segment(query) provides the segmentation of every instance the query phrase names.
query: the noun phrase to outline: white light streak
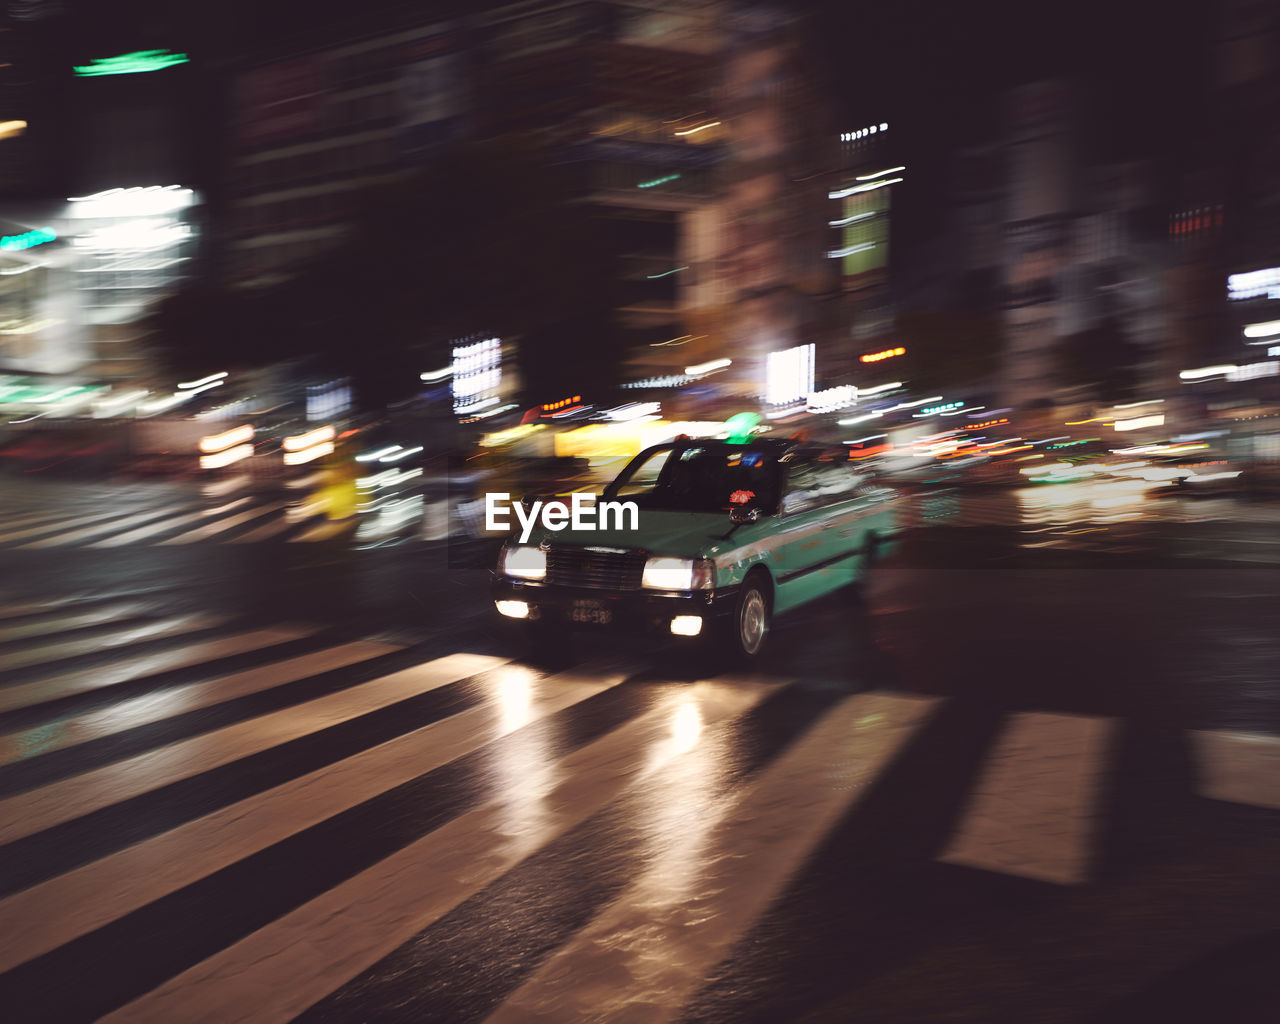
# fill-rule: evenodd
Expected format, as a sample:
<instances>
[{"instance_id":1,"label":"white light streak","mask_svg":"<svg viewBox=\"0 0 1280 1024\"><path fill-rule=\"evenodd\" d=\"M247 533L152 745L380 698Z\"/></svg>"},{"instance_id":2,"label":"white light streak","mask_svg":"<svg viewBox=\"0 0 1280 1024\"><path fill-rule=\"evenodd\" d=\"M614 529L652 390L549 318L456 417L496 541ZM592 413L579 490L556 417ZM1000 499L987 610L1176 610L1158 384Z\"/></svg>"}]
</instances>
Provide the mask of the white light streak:
<instances>
[{"instance_id":1,"label":"white light streak","mask_svg":"<svg viewBox=\"0 0 1280 1024\"><path fill-rule=\"evenodd\" d=\"M290 452L303 450L325 441L332 441L336 435L333 425L326 425L300 435L288 436L283 439L282 445L285 450Z\"/></svg>"},{"instance_id":2,"label":"white light streak","mask_svg":"<svg viewBox=\"0 0 1280 1024\"><path fill-rule=\"evenodd\" d=\"M242 445L252 440L255 432L253 426L245 424L231 429L219 434L206 436L200 439L198 446L201 451L207 453L220 452L234 445Z\"/></svg>"},{"instance_id":3,"label":"white light streak","mask_svg":"<svg viewBox=\"0 0 1280 1024\"><path fill-rule=\"evenodd\" d=\"M906 169L905 165L902 165L868 174L856 176L855 180L860 181L868 181L880 178L888 174L893 174L902 171Z\"/></svg>"},{"instance_id":4,"label":"white light streak","mask_svg":"<svg viewBox=\"0 0 1280 1024\"><path fill-rule=\"evenodd\" d=\"M689 136L719 125L723 122L715 121L690 129L673 132L677 136Z\"/></svg>"},{"instance_id":5,"label":"white light streak","mask_svg":"<svg viewBox=\"0 0 1280 1024\"><path fill-rule=\"evenodd\" d=\"M686 367L684 373L691 376L700 376L712 373L726 368L731 365L732 361L727 358L719 358L704 363Z\"/></svg>"},{"instance_id":6,"label":"white light streak","mask_svg":"<svg viewBox=\"0 0 1280 1024\"><path fill-rule=\"evenodd\" d=\"M874 181L863 185L853 186L829 193L829 198L834 199L844 198L851 195L866 192L903 181L900 177Z\"/></svg>"},{"instance_id":7,"label":"white light streak","mask_svg":"<svg viewBox=\"0 0 1280 1024\"><path fill-rule=\"evenodd\" d=\"M1271 321L1246 325L1243 332L1245 337L1254 338L1261 338L1270 337L1274 335L1280 334L1280 320Z\"/></svg>"},{"instance_id":8,"label":"white light streak","mask_svg":"<svg viewBox=\"0 0 1280 1024\"><path fill-rule=\"evenodd\" d=\"M228 373L224 371L194 381L184 382L177 384L178 389L189 389L196 388L214 381L227 377Z\"/></svg>"}]
</instances>

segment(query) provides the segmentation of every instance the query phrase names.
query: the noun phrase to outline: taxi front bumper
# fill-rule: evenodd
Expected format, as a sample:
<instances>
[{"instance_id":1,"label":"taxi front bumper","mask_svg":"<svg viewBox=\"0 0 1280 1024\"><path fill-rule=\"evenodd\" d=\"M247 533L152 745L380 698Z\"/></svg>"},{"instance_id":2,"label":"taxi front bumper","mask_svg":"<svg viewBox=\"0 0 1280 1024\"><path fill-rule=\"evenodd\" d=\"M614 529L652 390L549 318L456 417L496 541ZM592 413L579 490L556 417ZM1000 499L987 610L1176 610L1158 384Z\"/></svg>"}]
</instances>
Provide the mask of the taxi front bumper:
<instances>
[{"instance_id":1,"label":"taxi front bumper","mask_svg":"<svg viewBox=\"0 0 1280 1024\"><path fill-rule=\"evenodd\" d=\"M701 634L705 634L711 622L730 614L735 606L738 588L731 587L699 592L611 591L513 579L493 573L491 584L491 596L496 606L498 602L520 602L528 608L525 620L588 629L609 628L640 632L670 634L672 619L683 616L694 616L703 619Z\"/></svg>"}]
</instances>

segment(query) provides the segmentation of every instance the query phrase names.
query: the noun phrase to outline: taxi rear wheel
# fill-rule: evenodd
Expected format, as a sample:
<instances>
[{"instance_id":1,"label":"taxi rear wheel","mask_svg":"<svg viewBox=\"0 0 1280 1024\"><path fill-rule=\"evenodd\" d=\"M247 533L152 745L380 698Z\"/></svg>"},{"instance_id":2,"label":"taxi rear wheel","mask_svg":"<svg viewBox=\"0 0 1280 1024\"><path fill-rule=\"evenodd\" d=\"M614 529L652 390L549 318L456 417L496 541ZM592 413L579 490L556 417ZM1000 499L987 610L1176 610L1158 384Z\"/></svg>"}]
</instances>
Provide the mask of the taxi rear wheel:
<instances>
[{"instance_id":1,"label":"taxi rear wheel","mask_svg":"<svg viewBox=\"0 0 1280 1024\"><path fill-rule=\"evenodd\" d=\"M733 612L726 622L723 644L731 654L740 660L749 661L755 659L763 649L771 627L771 594L767 583L760 574L751 576L744 582Z\"/></svg>"}]
</instances>

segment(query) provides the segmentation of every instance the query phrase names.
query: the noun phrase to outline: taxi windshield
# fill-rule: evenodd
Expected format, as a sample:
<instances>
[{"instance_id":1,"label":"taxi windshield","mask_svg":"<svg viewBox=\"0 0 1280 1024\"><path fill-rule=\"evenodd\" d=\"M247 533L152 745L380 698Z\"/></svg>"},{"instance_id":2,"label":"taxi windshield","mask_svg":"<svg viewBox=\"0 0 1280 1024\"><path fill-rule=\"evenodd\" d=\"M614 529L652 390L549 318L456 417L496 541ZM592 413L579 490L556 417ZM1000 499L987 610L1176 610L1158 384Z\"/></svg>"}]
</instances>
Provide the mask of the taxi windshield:
<instances>
[{"instance_id":1,"label":"taxi windshield","mask_svg":"<svg viewBox=\"0 0 1280 1024\"><path fill-rule=\"evenodd\" d=\"M775 510L778 497L778 464L768 454L758 451L694 446L655 451L649 459L630 465L611 487L611 496L634 501L641 508L672 511L723 513L735 505L750 504L770 513ZM654 474L655 462L662 468Z\"/></svg>"}]
</instances>

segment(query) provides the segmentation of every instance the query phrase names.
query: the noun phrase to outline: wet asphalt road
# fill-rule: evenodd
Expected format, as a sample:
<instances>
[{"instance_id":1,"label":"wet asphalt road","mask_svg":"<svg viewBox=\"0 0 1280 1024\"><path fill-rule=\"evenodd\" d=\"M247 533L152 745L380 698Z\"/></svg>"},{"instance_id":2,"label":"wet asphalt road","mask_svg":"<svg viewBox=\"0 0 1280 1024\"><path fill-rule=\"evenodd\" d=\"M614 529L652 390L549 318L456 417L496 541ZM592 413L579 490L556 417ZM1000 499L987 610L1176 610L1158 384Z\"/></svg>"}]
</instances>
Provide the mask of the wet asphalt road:
<instances>
[{"instance_id":1,"label":"wet asphalt road","mask_svg":"<svg viewBox=\"0 0 1280 1024\"><path fill-rule=\"evenodd\" d=\"M556 666L526 666L492 626L481 551L413 542L358 548L346 534L295 544L305 527L237 545L256 520L210 540L164 546L187 525L114 547L102 488L71 484L13 491L0 541L0 754L0 1000L23 1020L143 1019L828 1021L1254 1019L1280 958L1280 883L1274 865L1280 831L1280 548L1276 505L1235 499L1158 499L1100 512L1006 493L927 492L905 502L903 535L860 598L833 597L778 625L765 661L750 676L636 640L583 636ZM179 484L121 493L124 532L149 529L148 511L190 497ZM104 524L81 542L19 546L84 530ZM46 513L64 525L36 535Z\"/></svg>"}]
</instances>

